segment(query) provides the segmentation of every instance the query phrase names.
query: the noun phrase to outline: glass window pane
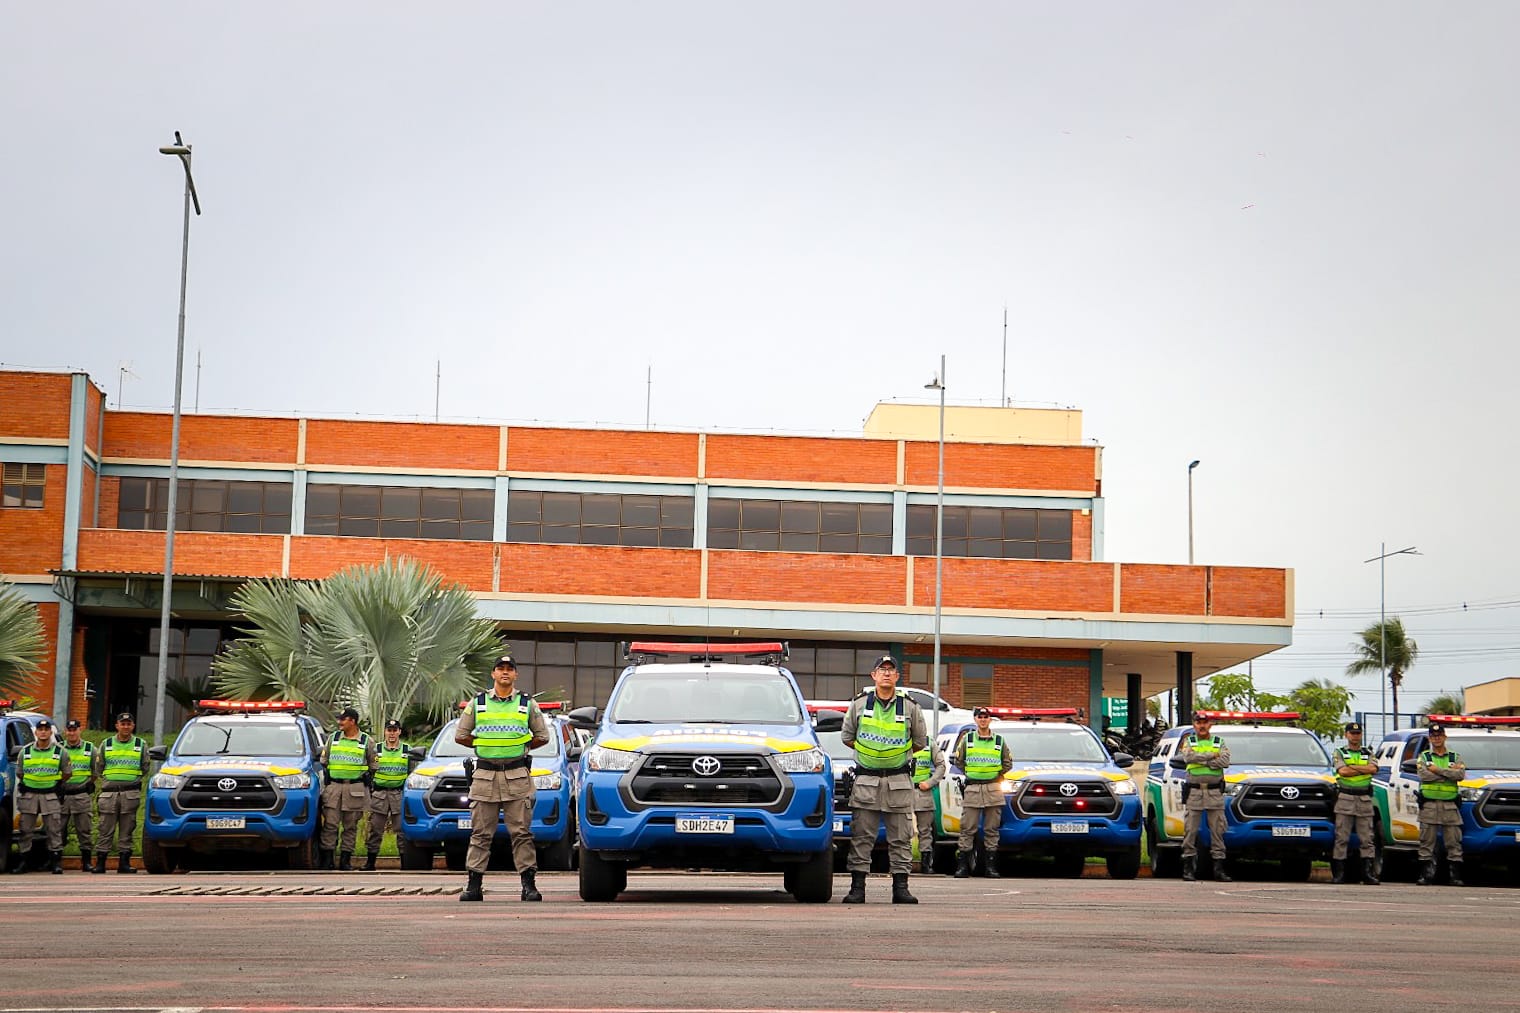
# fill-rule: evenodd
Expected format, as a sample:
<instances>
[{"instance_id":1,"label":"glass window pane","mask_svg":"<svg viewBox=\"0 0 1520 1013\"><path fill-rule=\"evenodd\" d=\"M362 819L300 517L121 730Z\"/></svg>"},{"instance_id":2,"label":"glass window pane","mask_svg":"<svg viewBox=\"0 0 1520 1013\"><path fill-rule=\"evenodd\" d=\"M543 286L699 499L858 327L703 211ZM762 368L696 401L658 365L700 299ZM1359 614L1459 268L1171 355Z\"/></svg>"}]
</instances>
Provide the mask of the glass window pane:
<instances>
[{"instance_id":1,"label":"glass window pane","mask_svg":"<svg viewBox=\"0 0 1520 1013\"><path fill-rule=\"evenodd\" d=\"M504 645L501 654L510 653L519 664L535 662L537 655L537 642L530 638L518 639L514 638Z\"/></svg>"},{"instance_id":2,"label":"glass window pane","mask_svg":"<svg viewBox=\"0 0 1520 1013\"><path fill-rule=\"evenodd\" d=\"M741 503L741 528L745 531L757 530L775 532L779 531L780 503L776 501L746 500Z\"/></svg>"},{"instance_id":3,"label":"glass window pane","mask_svg":"<svg viewBox=\"0 0 1520 1013\"><path fill-rule=\"evenodd\" d=\"M942 542L942 555L962 557L969 555L968 540L964 538L953 538L945 537Z\"/></svg>"},{"instance_id":4,"label":"glass window pane","mask_svg":"<svg viewBox=\"0 0 1520 1013\"><path fill-rule=\"evenodd\" d=\"M546 524L542 528L539 541L552 544L575 544L579 542L581 528L577 525L550 525Z\"/></svg>"},{"instance_id":5,"label":"glass window pane","mask_svg":"<svg viewBox=\"0 0 1520 1013\"><path fill-rule=\"evenodd\" d=\"M244 482L230 482L226 488L226 508L229 513L254 514L262 512L263 506L263 488L260 483Z\"/></svg>"},{"instance_id":6,"label":"glass window pane","mask_svg":"<svg viewBox=\"0 0 1520 1013\"><path fill-rule=\"evenodd\" d=\"M540 537L541 526L536 523L514 523L508 525L506 537L507 542L537 542Z\"/></svg>"},{"instance_id":7,"label":"glass window pane","mask_svg":"<svg viewBox=\"0 0 1520 1013\"><path fill-rule=\"evenodd\" d=\"M581 498L579 494L554 493L544 493L543 498L543 519L546 524L579 524L581 519Z\"/></svg>"},{"instance_id":8,"label":"glass window pane","mask_svg":"<svg viewBox=\"0 0 1520 1013\"><path fill-rule=\"evenodd\" d=\"M420 516L421 489L411 488L388 487L381 490L381 518L387 520L409 520L415 522Z\"/></svg>"},{"instance_id":9,"label":"glass window pane","mask_svg":"<svg viewBox=\"0 0 1520 1013\"><path fill-rule=\"evenodd\" d=\"M222 530L238 533L259 533L262 529L262 514L230 514L226 516Z\"/></svg>"},{"instance_id":10,"label":"glass window pane","mask_svg":"<svg viewBox=\"0 0 1520 1013\"><path fill-rule=\"evenodd\" d=\"M380 536L390 538L414 538L418 536L418 521L414 519L383 519L380 523Z\"/></svg>"},{"instance_id":11,"label":"glass window pane","mask_svg":"<svg viewBox=\"0 0 1520 1013\"><path fill-rule=\"evenodd\" d=\"M574 664L575 646L574 641L560 640L539 640L536 662L541 665L560 665L569 666Z\"/></svg>"},{"instance_id":12,"label":"glass window pane","mask_svg":"<svg viewBox=\"0 0 1520 1013\"><path fill-rule=\"evenodd\" d=\"M1013 540L1033 540L1036 536L1036 517L1037 511L1022 509L1009 509L1003 511L1003 538Z\"/></svg>"},{"instance_id":13,"label":"glass window pane","mask_svg":"<svg viewBox=\"0 0 1520 1013\"><path fill-rule=\"evenodd\" d=\"M890 539L892 532L892 508L890 504L860 504L858 508L859 516L859 530L862 534L885 535Z\"/></svg>"},{"instance_id":14,"label":"glass window pane","mask_svg":"<svg viewBox=\"0 0 1520 1013\"><path fill-rule=\"evenodd\" d=\"M529 522L540 523L542 514L542 494L535 492L525 492L509 491L508 498L508 522Z\"/></svg>"},{"instance_id":15,"label":"glass window pane","mask_svg":"<svg viewBox=\"0 0 1520 1013\"><path fill-rule=\"evenodd\" d=\"M263 488L263 509L266 514L279 514L287 516L291 513L292 487L289 483L264 483Z\"/></svg>"},{"instance_id":16,"label":"glass window pane","mask_svg":"<svg viewBox=\"0 0 1520 1013\"><path fill-rule=\"evenodd\" d=\"M858 550L858 536L854 534L821 534L819 538L819 552L852 553Z\"/></svg>"},{"instance_id":17,"label":"glass window pane","mask_svg":"<svg viewBox=\"0 0 1520 1013\"><path fill-rule=\"evenodd\" d=\"M799 552L820 552L820 536L814 533L803 533L783 532L780 537L780 547L782 551Z\"/></svg>"},{"instance_id":18,"label":"glass window pane","mask_svg":"<svg viewBox=\"0 0 1520 1013\"><path fill-rule=\"evenodd\" d=\"M790 658L786 665L793 673L804 672L812 673L816 660L815 649L811 647L793 647L790 652Z\"/></svg>"},{"instance_id":19,"label":"glass window pane","mask_svg":"<svg viewBox=\"0 0 1520 1013\"><path fill-rule=\"evenodd\" d=\"M828 648L817 648L816 671L821 674L854 674L856 662L854 649Z\"/></svg>"},{"instance_id":20,"label":"glass window pane","mask_svg":"<svg viewBox=\"0 0 1520 1013\"><path fill-rule=\"evenodd\" d=\"M476 489L458 490L461 506L461 519L472 521L492 521L494 517L494 492L490 490Z\"/></svg>"},{"instance_id":21,"label":"glass window pane","mask_svg":"<svg viewBox=\"0 0 1520 1013\"><path fill-rule=\"evenodd\" d=\"M338 533L343 536L362 537L377 537L379 532L379 519L371 517L358 517L344 516L338 519Z\"/></svg>"},{"instance_id":22,"label":"glass window pane","mask_svg":"<svg viewBox=\"0 0 1520 1013\"><path fill-rule=\"evenodd\" d=\"M658 545L660 540L660 529L651 527L625 527L620 529L619 544L630 546L653 547Z\"/></svg>"},{"instance_id":23,"label":"glass window pane","mask_svg":"<svg viewBox=\"0 0 1520 1013\"><path fill-rule=\"evenodd\" d=\"M424 520L419 523L417 537L439 539L448 539L452 540L460 538L460 523L456 520Z\"/></svg>"},{"instance_id":24,"label":"glass window pane","mask_svg":"<svg viewBox=\"0 0 1520 1013\"><path fill-rule=\"evenodd\" d=\"M1002 557L1010 559L1031 559L1036 558L1037 543L1030 541L1013 541L1005 540L1002 544Z\"/></svg>"},{"instance_id":25,"label":"glass window pane","mask_svg":"<svg viewBox=\"0 0 1520 1013\"><path fill-rule=\"evenodd\" d=\"M835 534L854 534L858 532L859 517L857 504L832 503L821 503L821 530L826 533Z\"/></svg>"},{"instance_id":26,"label":"glass window pane","mask_svg":"<svg viewBox=\"0 0 1520 1013\"><path fill-rule=\"evenodd\" d=\"M707 533L707 549L737 549L739 545L739 531L730 529L720 529L714 530L710 529Z\"/></svg>"},{"instance_id":27,"label":"glass window pane","mask_svg":"<svg viewBox=\"0 0 1520 1013\"><path fill-rule=\"evenodd\" d=\"M1000 539L973 538L968 541L968 552L970 556L985 558L1001 558L1003 543Z\"/></svg>"},{"instance_id":28,"label":"glass window pane","mask_svg":"<svg viewBox=\"0 0 1520 1013\"><path fill-rule=\"evenodd\" d=\"M190 504L192 511L204 513L219 513L225 509L227 490L226 483L198 480L187 484L191 486L190 491L191 495L186 498Z\"/></svg>"},{"instance_id":29,"label":"glass window pane","mask_svg":"<svg viewBox=\"0 0 1520 1013\"><path fill-rule=\"evenodd\" d=\"M195 655L212 655L216 653L220 643L220 632L215 628L197 627L189 630L183 653Z\"/></svg>"},{"instance_id":30,"label":"glass window pane","mask_svg":"<svg viewBox=\"0 0 1520 1013\"><path fill-rule=\"evenodd\" d=\"M486 520L469 520L460 522L459 529L461 538L474 541L491 541L493 534L493 522Z\"/></svg>"},{"instance_id":31,"label":"glass window pane","mask_svg":"<svg viewBox=\"0 0 1520 1013\"><path fill-rule=\"evenodd\" d=\"M1070 560L1072 556L1071 542L1047 542L1041 541L1038 545L1038 558L1050 560Z\"/></svg>"},{"instance_id":32,"label":"glass window pane","mask_svg":"<svg viewBox=\"0 0 1520 1013\"><path fill-rule=\"evenodd\" d=\"M694 499L690 497L668 497L660 497L661 526L688 528L693 526L694 512Z\"/></svg>"},{"instance_id":33,"label":"glass window pane","mask_svg":"<svg viewBox=\"0 0 1520 1013\"><path fill-rule=\"evenodd\" d=\"M357 518L379 518L379 513L381 492L379 487L369 486L340 486L339 508L341 516Z\"/></svg>"},{"instance_id":34,"label":"glass window pane","mask_svg":"<svg viewBox=\"0 0 1520 1013\"><path fill-rule=\"evenodd\" d=\"M119 510L146 511L148 498L147 481L143 479L125 478L120 480L118 502Z\"/></svg>"},{"instance_id":35,"label":"glass window pane","mask_svg":"<svg viewBox=\"0 0 1520 1013\"><path fill-rule=\"evenodd\" d=\"M620 528L609 526L601 526L585 525L580 528L580 543L591 545L618 545Z\"/></svg>"},{"instance_id":36,"label":"glass window pane","mask_svg":"<svg viewBox=\"0 0 1520 1013\"><path fill-rule=\"evenodd\" d=\"M615 642L608 640L581 640L576 642L576 661L579 666L592 666L596 665L611 666L616 664L618 660L615 656Z\"/></svg>"},{"instance_id":37,"label":"glass window pane","mask_svg":"<svg viewBox=\"0 0 1520 1013\"><path fill-rule=\"evenodd\" d=\"M305 522L305 533L309 535L338 535L338 519L334 517L308 516Z\"/></svg>"},{"instance_id":38,"label":"glass window pane","mask_svg":"<svg viewBox=\"0 0 1520 1013\"><path fill-rule=\"evenodd\" d=\"M710 499L708 505L708 523L709 529L738 529L740 518L740 505L738 500L718 499Z\"/></svg>"},{"instance_id":39,"label":"glass window pane","mask_svg":"<svg viewBox=\"0 0 1520 1013\"><path fill-rule=\"evenodd\" d=\"M909 537L906 544L906 554L917 556L934 556L934 541L932 537Z\"/></svg>"},{"instance_id":40,"label":"glass window pane","mask_svg":"<svg viewBox=\"0 0 1520 1013\"><path fill-rule=\"evenodd\" d=\"M963 507L945 507L943 513L943 535L947 541L952 538L965 538L968 534L968 509ZM931 535L933 530L931 521Z\"/></svg>"},{"instance_id":41,"label":"glass window pane","mask_svg":"<svg viewBox=\"0 0 1520 1013\"><path fill-rule=\"evenodd\" d=\"M660 522L660 506L658 497L646 496L624 496L622 500L622 516L621 523L626 526L647 527L657 527Z\"/></svg>"},{"instance_id":42,"label":"glass window pane","mask_svg":"<svg viewBox=\"0 0 1520 1013\"><path fill-rule=\"evenodd\" d=\"M321 516L336 516L338 511L339 487L330 485L307 485L306 512L309 527L310 518Z\"/></svg>"},{"instance_id":43,"label":"glass window pane","mask_svg":"<svg viewBox=\"0 0 1520 1013\"><path fill-rule=\"evenodd\" d=\"M662 527L659 532L659 543L660 547L677 548L692 548L694 544L694 537L693 530L688 528Z\"/></svg>"},{"instance_id":44,"label":"glass window pane","mask_svg":"<svg viewBox=\"0 0 1520 1013\"><path fill-rule=\"evenodd\" d=\"M970 508L969 513L969 535L974 538L991 538L996 539L1002 537L1002 511L994 508Z\"/></svg>"},{"instance_id":45,"label":"glass window pane","mask_svg":"<svg viewBox=\"0 0 1520 1013\"><path fill-rule=\"evenodd\" d=\"M1072 536L1072 515L1071 511L1039 510L1038 515L1038 536L1041 541L1069 541Z\"/></svg>"},{"instance_id":46,"label":"glass window pane","mask_svg":"<svg viewBox=\"0 0 1520 1013\"><path fill-rule=\"evenodd\" d=\"M747 550L774 551L779 549L779 533L773 530L769 531L753 531L747 529L740 533L739 548Z\"/></svg>"},{"instance_id":47,"label":"glass window pane","mask_svg":"<svg viewBox=\"0 0 1520 1013\"><path fill-rule=\"evenodd\" d=\"M272 514L266 513L261 516L260 531L267 534L291 534L291 517L287 514Z\"/></svg>"},{"instance_id":48,"label":"glass window pane","mask_svg":"<svg viewBox=\"0 0 1520 1013\"><path fill-rule=\"evenodd\" d=\"M892 551L892 540L890 535L870 535L862 534L859 539L858 552L880 555L890 555Z\"/></svg>"},{"instance_id":49,"label":"glass window pane","mask_svg":"<svg viewBox=\"0 0 1520 1013\"><path fill-rule=\"evenodd\" d=\"M924 537L933 538L935 526L935 507L914 505L907 508L907 534L910 539Z\"/></svg>"},{"instance_id":50,"label":"glass window pane","mask_svg":"<svg viewBox=\"0 0 1520 1013\"><path fill-rule=\"evenodd\" d=\"M119 529L132 530L143 530L146 523L147 513L139 511L119 511L116 525Z\"/></svg>"},{"instance_id":51,"label":"glass window pane","mask_svg":"<svg viewBox=\"0 0 1520 1013\"><path fill-rule=\"evenodd\" d=\"M444 520L457 521L460 516L460 502L459 489L423 489L421 499L421 517L426 520Z\"/></svg>"},{"instance_id":52,"label":"glass window pane","mask_svg":"<svg viewBox=\"0 0 1520 1013\"><path fill-rule=\"evenodd\" d=\"M581 497L581 516L580 520L583 525L618 525L620 520L621 497L614 495L587 494Z\"/></svg>"},{"instance_id":53,"label":"glass window pane","mask_svg":"<svg viewBox=\"0 0 1520 1013\"><path fill-rule=\"evenodd\" d=\"M785 532L809 533L819 531L820 520L818 504L807 502L786 502L781 505L781 530Z\"/></svg>"}]
</instances>

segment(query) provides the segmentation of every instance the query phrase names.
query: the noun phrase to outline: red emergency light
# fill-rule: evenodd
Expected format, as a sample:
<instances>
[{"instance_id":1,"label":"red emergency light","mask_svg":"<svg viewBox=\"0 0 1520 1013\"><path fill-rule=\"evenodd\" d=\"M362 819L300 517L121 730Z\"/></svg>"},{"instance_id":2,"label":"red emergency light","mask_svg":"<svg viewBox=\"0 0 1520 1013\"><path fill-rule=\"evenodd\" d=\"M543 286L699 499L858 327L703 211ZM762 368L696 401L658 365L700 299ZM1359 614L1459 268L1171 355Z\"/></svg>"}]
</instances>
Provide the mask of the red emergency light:
<instances>
[{"instance_id":1,"label":"red emergency light","mask_svg":"<svg viewBox=\"0 0 1520 1013\"><path fill-rule=\"evenodd\" d=\"M14 708L16 702L12 699L0 699L0 714Z\"/></svg>"},{"instance_id":2,"label":"red emergency light","mask_svg":"<svg viewBox=\"0 0 1520 1013\"><path fill-rule=\"evenodd\" d=\"M1446 724L1470 727L1499 727L1520 725L1520 716L1451 715L1428 715L1429 724Z\"/></svg>"},{"instance_id":3,"label":"red emergency light","mask_svg":"<svg viewBox=\"0 0 1520 1013\"><path fill-rule=\"evenodd\" d=\"M805 705L809 713L831 712L844 713L849 709L847 704L809 702Z\"/></svg>"},{"instance_id":4,"label":"red emergency light","mask_svg":"<svg viewBox=\"0 0 1520 1013\"><path fill-rule=\"evenodd\" d=\"M1214 721L1250 721L1254 722L1275 721L1295 721L1301 719L1301 714L1297 712L1260 712L1199 710L1194 712L1194 720L1201 717Z\"/></svg>"},{"instance_id":5,"label":"red emergency light","mask_svg":"<svg viewBox=\"0 0 1520 1013\"><path fill-rule=\"evenodd\" d=\"M305 710L306 706L305 701L255 701L209 700L196 700L197 709L204 712L296 712Z\"/></svg>"},{"instance_id":6,"label":"red emergency light","mask_svg":"<svg viewBox=\"0 0 1520 1013\"><path fill-rule=\"evenodd\" d=\"M773 657L783 660L789 656L788 643L780 641L767 642L723 643L635 642L628 643L623 652L625 660L646 656L685 656L694 661L733 657Z\"/></svg>"},{"instance_id":7,"label":"red emergency light","mask_svg":"<svg viewBox=\"0 0 1520 1013\"><path fill-rule=\"evenodd\" d=\"M539 700L538 705L541 712L557 712L563 710L566 706L565 702L561 701L545 702Z\"/></svg>"},{"instance_id":8,"label":"red emergency light","mask_svg":"<svg viewBox=\"0 0 1520 1013\"><path fill-rule=\"evenodd\" d=\"M1008 707L985 707L992 717L1023 718L1068 718L1075 717L1079 714L1079 710L1075 708L1030 708Z\"/></svg>"}]
</instances>

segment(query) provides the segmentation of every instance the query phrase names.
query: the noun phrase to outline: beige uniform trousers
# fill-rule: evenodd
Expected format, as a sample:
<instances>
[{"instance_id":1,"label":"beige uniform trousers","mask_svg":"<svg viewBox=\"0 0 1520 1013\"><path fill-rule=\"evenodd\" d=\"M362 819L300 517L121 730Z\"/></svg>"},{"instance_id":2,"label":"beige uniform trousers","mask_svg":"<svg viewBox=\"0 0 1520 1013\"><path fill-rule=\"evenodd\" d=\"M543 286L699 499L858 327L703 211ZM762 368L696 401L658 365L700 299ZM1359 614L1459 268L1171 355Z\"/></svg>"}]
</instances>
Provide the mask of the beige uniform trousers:
<instances>
[{"instance_id":1,"label":"beige uniform trousers","mask_svg":"<svg viewBox=\"0 0 1520 1013\"><path fill-rule=\"evenodd\" d=\"M499 820L504 820L511 842L514 864L517 871L536 870L537 858L531 822L535 792L534 781L526 767L501 772L477 768L471 784L470 803L472 814L472 831L465 866L469 872L484 873L488 868L493 841Z\"/></svg>"},{"instance_id":2,"label":"beige uniform trousers","mask_svg":"<svg viewBox=\"0 0 1520 1013\"><path fill-rule=\"evenodd\" d=\"M377 854L382 844L385 831L390 830L399 835L401 824L402 798L402 788L375 788L370 790L367 814L367 830L366 839L367 853L371 855Z\"/></svg>"},{"instance_id":3,"label":"beige uniform trousers","mask_svg":"<svg viewBox=\"0 0 1520 1013\"><path fill-rule=\"evenodd\" d=\"M1206 816L1210 837L1210 854L1217 862L1226 858L1225 836L1226 828L1225 803L1222 785L1195 785L1190 790L1185 816L1182 858L1197 857L1197 839L1200 826Z\"/></svg>"},{"instance_id":4,"label":"beige uniform trousers","mask_svg":"<svg viewBox=\"0 0 1520 1013\"><path fill-rule=\"evenodd\" d=\"M119 841L116 848L120 854L131 855L133 848L133 836L136 830L138 812L141 802L141 790L135 786L131 789L123 790L102 789L98 797L99 824L96 843L97 851L109 852L119 833Z\"/></svg>"},{"instance_id":5,"label":"beige uniform trousers","mask_svg":"<svg viewBox=\"0 0 1520 1013\"><path fill-rule=\"evenodd\" d=\"M63 847L63 822L61 802L53 792L35 793L22 791L17 794L16 805L19 822L18 848L21 853L26 853L31 846L32 838L39 825L45 834L47 850L52 851L61 851Z\"/></svg>"},{"instance_id":6,"label":"beige uniform trousers","mask_svg":"<svg viewBox=\"0 0 1520 1013\"><path fill-rule=\"evenodd\" d=\"M368 789L362 781L348 782L330 782L323 788L321 798L321 827L318 847L330 851L339 850L341 829L341 851L351 853L356 849L358 825L368 806Z\"/></svg>"},{"instance_id":7,"label":"beige uniform trousers","mask_svg":"<svg viewBox=\"0 0 1520 1013\"><path fill-rule=\"evenodd\" d=\"M65 844L71 827L78 841L82 860L93 850L94 797L92 792L83 791L65 795L61 803L63 828Z\"/></svg>"},{"instance_id":8,"label":"beige uniform trousers","mask_svg":"<svg viewBox=\"0 0 1520 1013\"><path fill-rule=\"evenodd\" d=\"M1449 862L1463 862L1462 839L1462 822L1458 802L1453 800L1426 800L1420 804L1418 817L1420 834L1418 856L1420 861L1427 862L1434 860L1438 829L1444 838L1446 857Z\"/></svg>"},{"instance_id":9,"label":"beige uniform trousers","mask_svg":"<svg viewBox=\"0 0 1520 1013\"><path fill-rule=\"evenodd\" d=\"M909 773L892 774L886 777L860 773L858 768L851 795L852 828L847 867L850 872L870 872L871 856L881 825L885 823L890 872L894 874L907 874L911 872L911 848L915 790Z\"/></svg>"},{"instance_id":10,"label":"beige uniform trousers","mask_svg":"<svg viewBox=\"0 0 1520 1013\"><path fill-rule=\"evenodd\" d=\"M1343 790L1337 798L1334 810L1334 832L1332 860L1344 860L1347 856L1350 835L1354 831L1358 835L1360 846L1359 855L1366 860L1375 856L1375 845L1373 825L1373 803L1371 795L1349 795Z\"/></svg>"}]
</instances>

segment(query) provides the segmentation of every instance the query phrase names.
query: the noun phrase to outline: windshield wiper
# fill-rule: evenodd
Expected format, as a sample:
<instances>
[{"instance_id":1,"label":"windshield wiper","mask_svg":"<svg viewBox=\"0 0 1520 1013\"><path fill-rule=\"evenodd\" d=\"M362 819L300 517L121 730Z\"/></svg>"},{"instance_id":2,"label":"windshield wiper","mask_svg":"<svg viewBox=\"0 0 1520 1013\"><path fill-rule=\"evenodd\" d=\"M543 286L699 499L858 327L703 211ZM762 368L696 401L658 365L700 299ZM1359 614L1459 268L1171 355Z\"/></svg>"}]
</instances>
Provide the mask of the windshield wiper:
<instances>
[{"instance_id":1,"label":"windshield wiper","mask_svg":"<svg viewBox=\"0 0 1520 1013\"><path fill-rule=\"evenodd\" d=\"M649 724L656 723L649 719L627 719L615 718L611 721L616 724Z\"/></svg>"}]
</instances>

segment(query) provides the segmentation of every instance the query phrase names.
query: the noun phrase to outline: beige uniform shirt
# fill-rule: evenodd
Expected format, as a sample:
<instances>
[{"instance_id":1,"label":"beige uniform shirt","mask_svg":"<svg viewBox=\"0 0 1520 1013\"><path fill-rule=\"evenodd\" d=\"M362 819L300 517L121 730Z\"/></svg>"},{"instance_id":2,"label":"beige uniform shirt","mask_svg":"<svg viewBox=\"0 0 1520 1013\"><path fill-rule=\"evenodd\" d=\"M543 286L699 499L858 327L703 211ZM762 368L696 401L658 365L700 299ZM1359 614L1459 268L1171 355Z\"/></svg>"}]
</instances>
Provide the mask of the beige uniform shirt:
<instances>
[{"instance_id":1,"label":"beige uniform shirt","mask_svg":"<svg viewBox=\"0 0 1520 1013\"><path fill-rule=\"evenodd\" d=\"M502 771L475 769L469 797L479 801L508 801L524 797L534 792L530 766L520 767ZM547 724L536 702L530 699L528 723L531 736L530 749L547 743L550 737ZM470 706L465 709L456 726L456 741L463 745L471 737L476 723L474 707ZM494 689L490 695L500 700L505 698L495 697Z\"/></svg>"},{"instance_id":2,"label":"beige uniform shirt","mask_svg":"<svg viewBox=\"0 0 1520 1013\"><path fill-rule=\"evenodd\" d=\"M893 812L910 812L913 808L913 796L917 792L912 783L911 771L882 777L871 773L857 763L850 807ZM921 709L912 699L904 696L904 716L910 736L910 753L923 749L929 742L927 728ZM872 690L855 698L845 716L841 736L842 743L853 748L861 714L876 694Z\"/></svg>"}]
</instances>

